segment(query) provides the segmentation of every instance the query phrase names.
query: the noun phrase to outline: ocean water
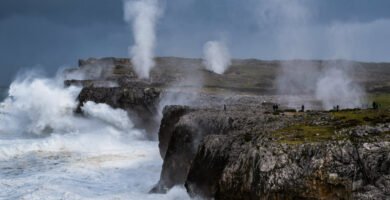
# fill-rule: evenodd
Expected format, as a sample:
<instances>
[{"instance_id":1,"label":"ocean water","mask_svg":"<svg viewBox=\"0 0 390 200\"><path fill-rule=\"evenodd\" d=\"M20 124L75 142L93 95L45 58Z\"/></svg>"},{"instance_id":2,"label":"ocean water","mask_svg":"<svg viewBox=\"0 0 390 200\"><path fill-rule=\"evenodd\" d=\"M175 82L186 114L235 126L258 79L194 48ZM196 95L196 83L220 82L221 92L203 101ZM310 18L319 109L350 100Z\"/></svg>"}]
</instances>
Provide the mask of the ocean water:
<instances>
[{"instance_id":1,"label":"ocean water","mask_svg":"<svg viewBox=\"0 0 390 200\"><path fill-rule=\"evenodd\" d=\"M108 199L189 199L184 188L178 187L172 189L166 194L148 194L148 191L158 182L162 164L158 148L158 142L147 140L144 136L143 130L138 130L134 128L131 120L123 110L113 109L107 105L88 102L82 108L86 116L75 116L73 111L77 104L75 100L80 89L75 87L63 88L56 79L30 77L12 83L9 90L10 97L5 98L0 105L0 199Z\"/></svg>"}]
</instances>

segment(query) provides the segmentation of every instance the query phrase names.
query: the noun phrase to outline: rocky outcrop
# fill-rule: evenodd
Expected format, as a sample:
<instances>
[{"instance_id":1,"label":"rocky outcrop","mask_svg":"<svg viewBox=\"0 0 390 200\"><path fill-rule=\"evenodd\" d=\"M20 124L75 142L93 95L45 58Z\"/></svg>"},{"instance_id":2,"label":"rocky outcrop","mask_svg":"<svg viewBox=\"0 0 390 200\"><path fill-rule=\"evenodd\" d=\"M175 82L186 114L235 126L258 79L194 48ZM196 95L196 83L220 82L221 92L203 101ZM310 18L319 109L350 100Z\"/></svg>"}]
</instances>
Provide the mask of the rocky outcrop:
<instances>
[{"instance_id":1,"label":"rocky outcrop","mask_svg":"<svg viewBox=\"0 0 390 200\"><path fill-rule=\"evenodd\" d=\"M347 111L339 113L319 112L300 113L294 112L283 112L271 113L267 107L246 105L245 107L228 106L228 111L202 108L194 109L173 106L165 109L164 116L160 131L160 150L164 159L163 167L159 183L151 192L163 192L175 185L185 185L190 195L206 198L225 199L385 199L390 197L390 153L389 112L379 113L368 111ZM363 121L356 120L356 116L361 117ZM363 117L366 113L370 118ZM347 117L352 116L354 121Z\"/></svg>"},{"instance_id":2,"label":"rocky outcrop","mask_svg":"<svg viewBox=\"0 0 390 200\"><path fill-rule=\"evenodd\" d=\"M114 108L120 108L127 111L131 117L137 128L142 128L146 129L148 133L154 133L158 127L158 121L154 118L157 114L157 110L159 101L160 94L160 90L155 88L141 87L84 87L81 91L78 97L79 103L78 107L77 112L81 113L82 112L81 108L85 102L92 101L98 103L104 103L109 105Z\"/></svg>"},{"instance_id":3,"label":"rocky outcrop","mask_svg":"<svg viewBox=\"0 0 390 200\"><path fill-rule=\"evenodd\" d=\"M161 156L164 159L170 140L171 137L176 124L182 116L194 110L187 106L177 106L173 105L175 106L168 106L164 107L163 112L163 117L161 121L159 132L159 148Z\"/></svg>"},{"instance_id":4,"label":"rocky outcrop","mask_svg":"<svg viewBox=\"0 0 390 200\"><path fill-rule=\"evenodd\" d=\"M200 195L207 198L226 199L352 199L385 199L389 197L390 179L390 142L361 143L355 144L350 141L293 145L279 144L265 139L255 138L249 142L239 136L231 138L220 136L210 136L204 139L192 164L186 183L187 190L193 195Z\"/></svg>"},{"instance_id":5,"label":"rocky outcrop","mask_svg":"<svg viewBox=\"0 0 390 200\"><path fill-rule=\"evenodd\" d=\"M164 109L166 116L164 116L161 124L161 128L159 132L160 145L160 152L164 160L160 180L158 184L152 190L152 192L164 192L176 185L183 185L185 181L191 162L195 155L198 146L201 140L205 135L214 134L223 134L223 131L229 127L228 119L225 117L219 116L214 112L210 110L202 110L206 112L192 111L191 113L188 108L184 111L182 107L168 107ZM214 118L212 122L208 120ZM218 121L218 123L214 123L213 121ZM168 119L169 115L172 119Z\"/></svg>"},{"instance_id":6,"label":"rocky outcrop","mask_svg":"<svg viewBox=\"0 0 390 200\"><path fill-rule=\"evenodd\" d=\"M270 129L283 126L285 123L280 123L279 121L273 120L274 116L270 115L266 116L262 114L265 110L262 105L255 106L251 109L245 109L239 106L228 105L228 110L207 108L195 109L191 109L187 107L175 106L169 106L164 109L164 116L160 126L159 136L160 144L160 152L164 160L160 180L156 187L152 189L152 192L162 192L176 185L183 185L187 177L192 161L196 155L199 144L202 142L203 138L209 135L223 135L250 130L261 127L266 127ZM249 104L245 106L251 107ZM266 121L271 122L266 124Z\"/></svg>"}]
</instances>

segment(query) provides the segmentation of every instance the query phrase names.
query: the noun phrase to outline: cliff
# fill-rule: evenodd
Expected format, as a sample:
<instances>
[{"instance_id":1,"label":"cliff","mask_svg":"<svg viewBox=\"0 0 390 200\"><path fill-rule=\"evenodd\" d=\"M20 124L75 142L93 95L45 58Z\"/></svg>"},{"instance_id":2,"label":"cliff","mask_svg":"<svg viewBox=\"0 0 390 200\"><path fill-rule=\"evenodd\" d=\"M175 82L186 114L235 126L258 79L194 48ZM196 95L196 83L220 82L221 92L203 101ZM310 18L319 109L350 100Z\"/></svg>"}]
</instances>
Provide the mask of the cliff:
<instances>
[{"instance_id":1,"label":"cliff","mask_svg":"<svg viewBox=\"0 0 390 200\"><path fill-rule=\"evenodd\" d=\"M132 120L137 128L141 128L146 130L150 135L147 135L151 138L155 137L151 134L156 132L159 124L159 121L155 117L157 114L160 95L161 90L154 88L132 86L130 85L126 87L84 87L81 91L78 97L79 103L78 107L76 112L81 113L81 108L85 102L90 101L98 103L104 103L114 108L120 108L127 111Z\"/></svg>"},{"instance_id":2,"label":"cliff","mask_svg":"<svg viewBox=\"0 0 390 200\"><path fill-rule=\"evenodd\" d=\"M173 120L164 119L162 126L170 126L170 128L160 129L160 142L164 148L160 148L163 156L168 141L160 182L152 191L157 192L162 192L175 185L180 185L184 184L191 195L219 199L378 199L390 198L390 117L388 111L361 110L350 110L338 112L310 112L306 113L288 112L273 113L268 111L265 106L260 106L255 109L235 109L229 110L195 109L175 116L171 114L183 109L174 107L166 108L171 111L165 115Z\"/></svg>"},{"instance_id":3,"label":"cliff","mask_svg":"<svg viewBox=\"0 0 390 200\"><path fill-rule=\"evenodd\" d=\"M277 101L280 96L271 94L275 93L275 79L282 64L291 63L298 66L302 64L320 68L326 66L325 61L282 61L234 60L232 65L223 76L204 70L200 59L169 58L156 58L157 67L152 70L150 80L139 80L132 69L131 63L128 59L104 58L98 59L79 60L79 68L65 71L65 86L77 85L83 88L78 98L79 102L77 112L81 113L80 107L87 101L102 103L128 111L137 128L146 129L150 138L156 138L154 134L158 132L160 155L164 161L159 182L150 191L162 193L177 185L185 186L191 196L199 196L206 199L375 199L390 199L390 102L387 94L390 72L387 63L355 63L354 79L364 85L368 91L385 93L371 97L384 106L377 110L343 110L339 112L319 111L296 112L281 105L278 111L272 111L273 101ZM159 110L161 105L170 105L163 109L161 122Z\"/></svg>"},{"instance_id":4,"label":"cliff","mask_svg":"<svg viewBox=\"0 0 390 200\"><path fill-rule=\"evenodd\" d=\"M155 59L156 66L151 70L149 82L157 87L163 88L173 86L201 87L208 90L219 91L228 91L236 93L267 94L275 94L277 91L276 78L283 72L282 67L287 65L295 71L306 73L308 68L312 71L319 71L324 68L335 65L349 65L353 67L350 75L368 91L373 92L389 92L390 70L390 63L370 63L347 61L341 61L301 60L279 61L268 61L252 59L234 59L228 70L222 75L216 74L204 69L203 63L201 59L182 58L172 57L159 57ZM125 85L128 81L137 80L137 76L129 59L108 57L99 59L93 58L79 61L79 68L67 69L65 79L68 80L67 84L94 85L101 86L108 82L112 85L116 84L121 86ZM319 73L312 73L310 78L314 79L319 78Z\"/></svg>"}]
</instances>

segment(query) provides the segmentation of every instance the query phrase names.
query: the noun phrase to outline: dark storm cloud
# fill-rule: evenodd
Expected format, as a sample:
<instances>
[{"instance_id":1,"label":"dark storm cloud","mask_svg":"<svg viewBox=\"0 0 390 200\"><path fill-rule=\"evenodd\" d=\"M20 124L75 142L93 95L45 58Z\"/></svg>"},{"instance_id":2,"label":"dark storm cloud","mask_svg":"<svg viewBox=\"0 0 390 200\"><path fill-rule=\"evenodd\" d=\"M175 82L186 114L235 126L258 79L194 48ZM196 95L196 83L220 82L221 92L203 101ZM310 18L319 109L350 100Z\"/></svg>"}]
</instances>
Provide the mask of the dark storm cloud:
<instances>
[{"instance_id":1,"label":"dark storm cloud","mask_svg":"<svg viewBox=\"0 0 390 200\"><path fill-rule=\"evenodd\" d=\"M290 35L278 33L278 21L273 20L265 21L262 17L270 15L274 16L280 14L277 6L262 13L265 0L163 0L164 14L158 23L157 34L158 39L157 50L157 55L196 57L201 55L203 44L209 40L221 39L226 41L234 57L253 57L267 59L289 58L293 56L307 58L333 58L339 55L358 60L389 61L389 49L390 1L386 0L367 1L363 0L331 0L327 1L317 0L301 0L293 1L302 3L311 13L304 43L304 50L294 50L294 54L287 55L283 53L284 45L279 38L289 39ZM0 84L8 83L19 69L39 66L52 73L59 67L65 65L74 65L79 58L114 56L124 57L128 55L128 46L133 43L130 28L123 20L123 0L0 0ZM341 39L338 43L346 43L347 49L339 48L335 50L334 42L331 38L336 36ZM302 41L295 41L292 37L292 42L284 46L298 46ZM279 0L269 2L284 2ZM348 41L341 40L346 37ZM337 52L336 56L332 52Z\"/></svg>"},{"instance_id":2,"label":"dark storm cloud","mask_svg":"<svg viewBox=\"0 0 390 200\"><path fill-rule=\"evenodd\" d=\"M0 10L0 19L14 16L37 17L49 19L54 22L65 24L71 26L83 26L92 23L106 23L123 24L122 19L122 0L2 0Z\"/></svg>"},{"instance_id":3,"label":"dark storm cloud","mask_svg":"<svg viewBox=\"0 0 390 200\"><path fill-rule=\"evenodd\" d=\"M3 0L0 4L0 65L1 71L0 80L0 85L10 81L14 78L15 72L22 68L39 67L51 73L55 72L57 68L63 65L74 65L78 58L84 58L94 56L125 56L130 38L127 34L128 29L122 19L122 0L116 0L38 0Z\"/></svg>"}]
</instances>

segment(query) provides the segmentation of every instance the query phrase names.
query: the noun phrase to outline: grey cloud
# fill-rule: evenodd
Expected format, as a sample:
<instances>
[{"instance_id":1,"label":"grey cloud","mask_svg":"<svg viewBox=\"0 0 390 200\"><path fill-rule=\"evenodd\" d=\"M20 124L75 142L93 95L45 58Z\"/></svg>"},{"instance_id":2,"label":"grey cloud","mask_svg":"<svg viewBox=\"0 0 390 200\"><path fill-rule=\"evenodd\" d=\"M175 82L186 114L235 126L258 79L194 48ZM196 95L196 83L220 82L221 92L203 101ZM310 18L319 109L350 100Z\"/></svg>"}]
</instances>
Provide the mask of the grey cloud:
<instances>
[{"instance_id":1,"label":"grey cloud","mask_svg":"<svg viewBox=\"0 0 390 200\"><path fill-rule=\"evenodd\" d=\"M351 59L373 61L390 61L390 57L386 55L390 50L389 40L387 36L390 30L388 22L390 18L390 1L384 0L371 1L359 0L296 0L304 3L311 14L305 30L294 29L297 23L301 23L300 12L295 20L295 25L281 31L277 21L261 18L261 12L265 6L260 4L266 0L247 0L243 1L233 0L216 1L204 0L164 0L164 16L158 21L157 32L157 54L167 56L201 57L203 45L208 40L226 40L228 46L233 57L269 59L306 58L333 58L340 55ZM123 0L2 0L0 4L0 84L9 83L13 76L20 68L40 65L50 72L54 72L59 66L75 64L78 58L110 56L127 56L127 48L133 44L131 32L123 19ZM332 37L346 35L348 39L353 39L353 42L344 41L349 53L335 52L332 38ZM266 16L273 16L267 10ZM307 15L302 17L307 20Z\"/></svg>"}]
</instances>

